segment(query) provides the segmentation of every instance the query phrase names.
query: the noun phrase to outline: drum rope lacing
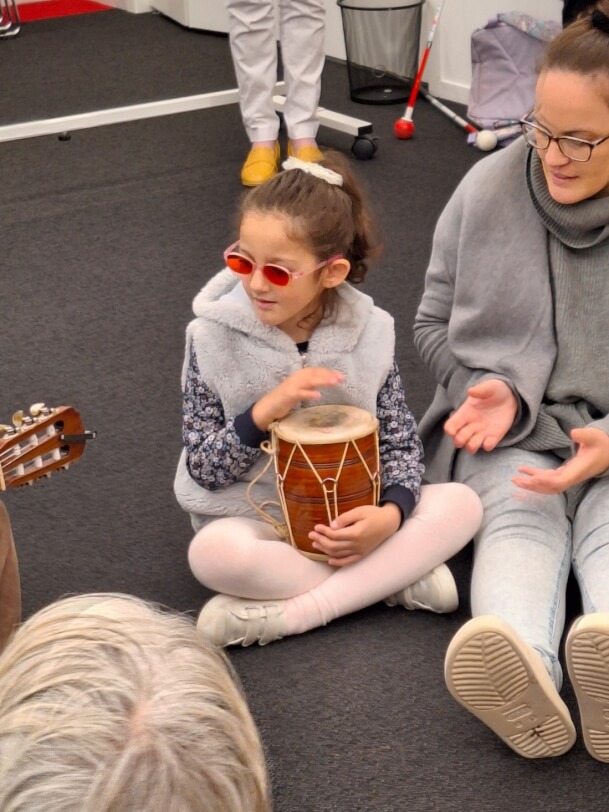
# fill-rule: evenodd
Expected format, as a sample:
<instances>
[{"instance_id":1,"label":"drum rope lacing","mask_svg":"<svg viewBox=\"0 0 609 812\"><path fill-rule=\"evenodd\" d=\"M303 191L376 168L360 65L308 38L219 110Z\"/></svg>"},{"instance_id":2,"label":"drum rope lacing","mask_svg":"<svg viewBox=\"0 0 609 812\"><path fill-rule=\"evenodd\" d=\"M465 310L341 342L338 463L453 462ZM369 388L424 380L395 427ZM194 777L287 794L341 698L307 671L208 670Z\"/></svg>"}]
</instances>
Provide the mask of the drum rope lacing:
<instances>
[{"instance_id":1,"label":"drum rope lacing","mask_svg":"<svg viewBox=\"0 0 609 812\"><path fill-rule=\"evenodd\" d=\"M274 428L279 424L275 422L268 427L271 434L271 440L265 440L260 445L261 450L270 456L263 469L249 484L246 491L246 495L248 502L258 515L273 526L275 532L279 538L296 546L288 522L281 522L265 510L266 507L278 507L282 509L284 517L289 516L288 506L285 497L283 484L295 453L298 449L310 467L313 474L322 488L329 523L338 516L338 492L337 487L346 458L349 447L353 447L372 483L374 504L379 503L381 484L378 470L372 473L357 443L353 440L349 440L345 445L341 459L335 477L326 477L322 479L302 445L299 441L295 441L286 464L283 476L277 469L277 436ZM265 475L273 461L275 461L276 479L280 502L273 500L265 500L259 505L254 501L251 492L255 484ZM329 496L333 496L333 505L330 504Z\"/></svg>"},{"instance_id":2,"label":"drum rope lacing","mask_svg":"<svg viewBox=\"0 0 609 812\"><path fill-rule=\"evenodd\" d=\"M259 506L254 500L251 494L252 490L255 485L267 472L274 459L276 444L274 440L274 434L272 434L272 441L264 440L260 445L261 450L268 455L268 459L262 470L258 474L248 485L246 492L247 501L257 514L264 520L270 523L273 527L277 536L284 541L290 541L290 536L288 527L285 522L281 522L265 510L266 507L275 507L282 508L282 503L275 500L265 500ZM277 423L275 422L268 427L270 432Z\"/></svg>"}]
</instances>

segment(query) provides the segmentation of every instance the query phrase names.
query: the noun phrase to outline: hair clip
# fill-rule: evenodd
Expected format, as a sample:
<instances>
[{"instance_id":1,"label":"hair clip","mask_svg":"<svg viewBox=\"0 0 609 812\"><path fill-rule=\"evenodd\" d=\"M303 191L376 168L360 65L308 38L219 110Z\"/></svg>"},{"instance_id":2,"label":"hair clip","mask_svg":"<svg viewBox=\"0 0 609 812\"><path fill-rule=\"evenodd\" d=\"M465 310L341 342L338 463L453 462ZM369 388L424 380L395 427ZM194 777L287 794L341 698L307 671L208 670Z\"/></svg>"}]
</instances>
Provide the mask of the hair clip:
<instances>
[{"instance_id":1,"label":"hair clip","mask_svg":"<svg viewBox=\"0 0 609 812\"><path fill-rule=\"evenodd\" d=\"M601 31L606 34L609 34L609 18L601 10L595 9L591 16L591 23L594 28Z\"/></svg>"},{"instance_id":2,"label":"hair clip","mask_svg":"<svg viewBox=\"0 0 609 812\"><path fill-rule=\"evenodd\" d=\"M332 185L343 186L343 177L338 173L326 167L322 166L318 163L304 161L295 157L290 157L283 162L282 166L284 170L298 169L319 179L323 180Z\"/></svg>"}]
</instances>

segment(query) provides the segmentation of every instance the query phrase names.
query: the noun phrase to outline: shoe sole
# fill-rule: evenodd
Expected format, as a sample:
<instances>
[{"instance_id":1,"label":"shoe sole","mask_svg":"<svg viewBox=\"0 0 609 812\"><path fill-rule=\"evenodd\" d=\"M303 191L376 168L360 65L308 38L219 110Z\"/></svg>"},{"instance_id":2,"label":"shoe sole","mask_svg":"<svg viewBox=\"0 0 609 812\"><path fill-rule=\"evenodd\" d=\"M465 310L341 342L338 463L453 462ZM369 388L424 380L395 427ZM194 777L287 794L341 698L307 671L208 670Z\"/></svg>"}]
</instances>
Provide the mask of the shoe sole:
<instances>
[{"instance_id":1,"label":"shoe sole","mask_svg":"<svg viewBox=\"0 0 609 812\"><path fill-rule=\"evenodd\" d=\"M568 751L575 742L576 734L568 709L561 699L542 661L530 647L521 640L509 626L498 618L482 616L470 621L458 632L449 645L445 663L445 679L449 691L456 701L490 728L516 753L529 759L559 756Z\"/></svg>"},{"instance_id":2,"label":"shoe sole","mask_svg":"<svg viewBox=\"0 0 609 812\"><path fill-rule=\"evenodd\" d=\"M578 701L584 743L590 755L601 762L609 762L609 614L599 614L581 617L572 627L567 637L566 646L567 669Z\"/></svg>"}]
</instances>

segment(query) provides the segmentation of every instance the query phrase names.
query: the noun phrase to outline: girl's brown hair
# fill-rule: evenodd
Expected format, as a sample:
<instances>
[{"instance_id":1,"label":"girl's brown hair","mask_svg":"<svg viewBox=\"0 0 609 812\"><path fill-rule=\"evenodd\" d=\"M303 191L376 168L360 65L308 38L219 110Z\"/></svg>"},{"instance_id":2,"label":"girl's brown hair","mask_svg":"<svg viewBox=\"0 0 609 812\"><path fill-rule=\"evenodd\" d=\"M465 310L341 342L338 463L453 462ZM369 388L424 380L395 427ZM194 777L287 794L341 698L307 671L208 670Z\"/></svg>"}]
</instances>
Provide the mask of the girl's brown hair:
<instances>
[{"instance_id":1,"label":"girl's brown hair","mask_svg":"<svg viewBox=\"0 0 609 812\"><path fill-rule=\"evenodd\" d=\"M327 151L320 165L339 173L343 179L343 186L333 185L322 179L298 169L293 169L281 172L269 181L247 193L242 201L239 214L240 221L247 213L272 213L286 217L291 237L315 254L319 261L338 254L348 259L351 265L347 280L354 284L362 283L367 272L369 259L379 254L382 247L379 232L360 184L351 170L347 159L339 153Z\"/></svg>"}]
</instances>

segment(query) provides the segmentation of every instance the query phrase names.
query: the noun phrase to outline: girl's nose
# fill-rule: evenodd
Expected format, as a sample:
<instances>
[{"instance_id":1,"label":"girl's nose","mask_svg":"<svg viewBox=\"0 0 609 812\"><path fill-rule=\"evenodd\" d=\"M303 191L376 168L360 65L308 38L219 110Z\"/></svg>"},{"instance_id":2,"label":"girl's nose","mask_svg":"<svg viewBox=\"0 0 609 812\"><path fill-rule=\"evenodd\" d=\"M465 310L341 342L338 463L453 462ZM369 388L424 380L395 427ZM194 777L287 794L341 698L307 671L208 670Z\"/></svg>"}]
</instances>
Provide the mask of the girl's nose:
<instances>
[{"instance_id":1,"label":"girl's nose","mask_svg":"<svg viewBox=\"0 0 609 812\"><path fill-rule=\"evenodd\" d=\"M254 266L254 267L250 276L250 288L257 291L265 291L269 289L270 285L262 270L262 266Z\"/></svg>"}]
</instances>

